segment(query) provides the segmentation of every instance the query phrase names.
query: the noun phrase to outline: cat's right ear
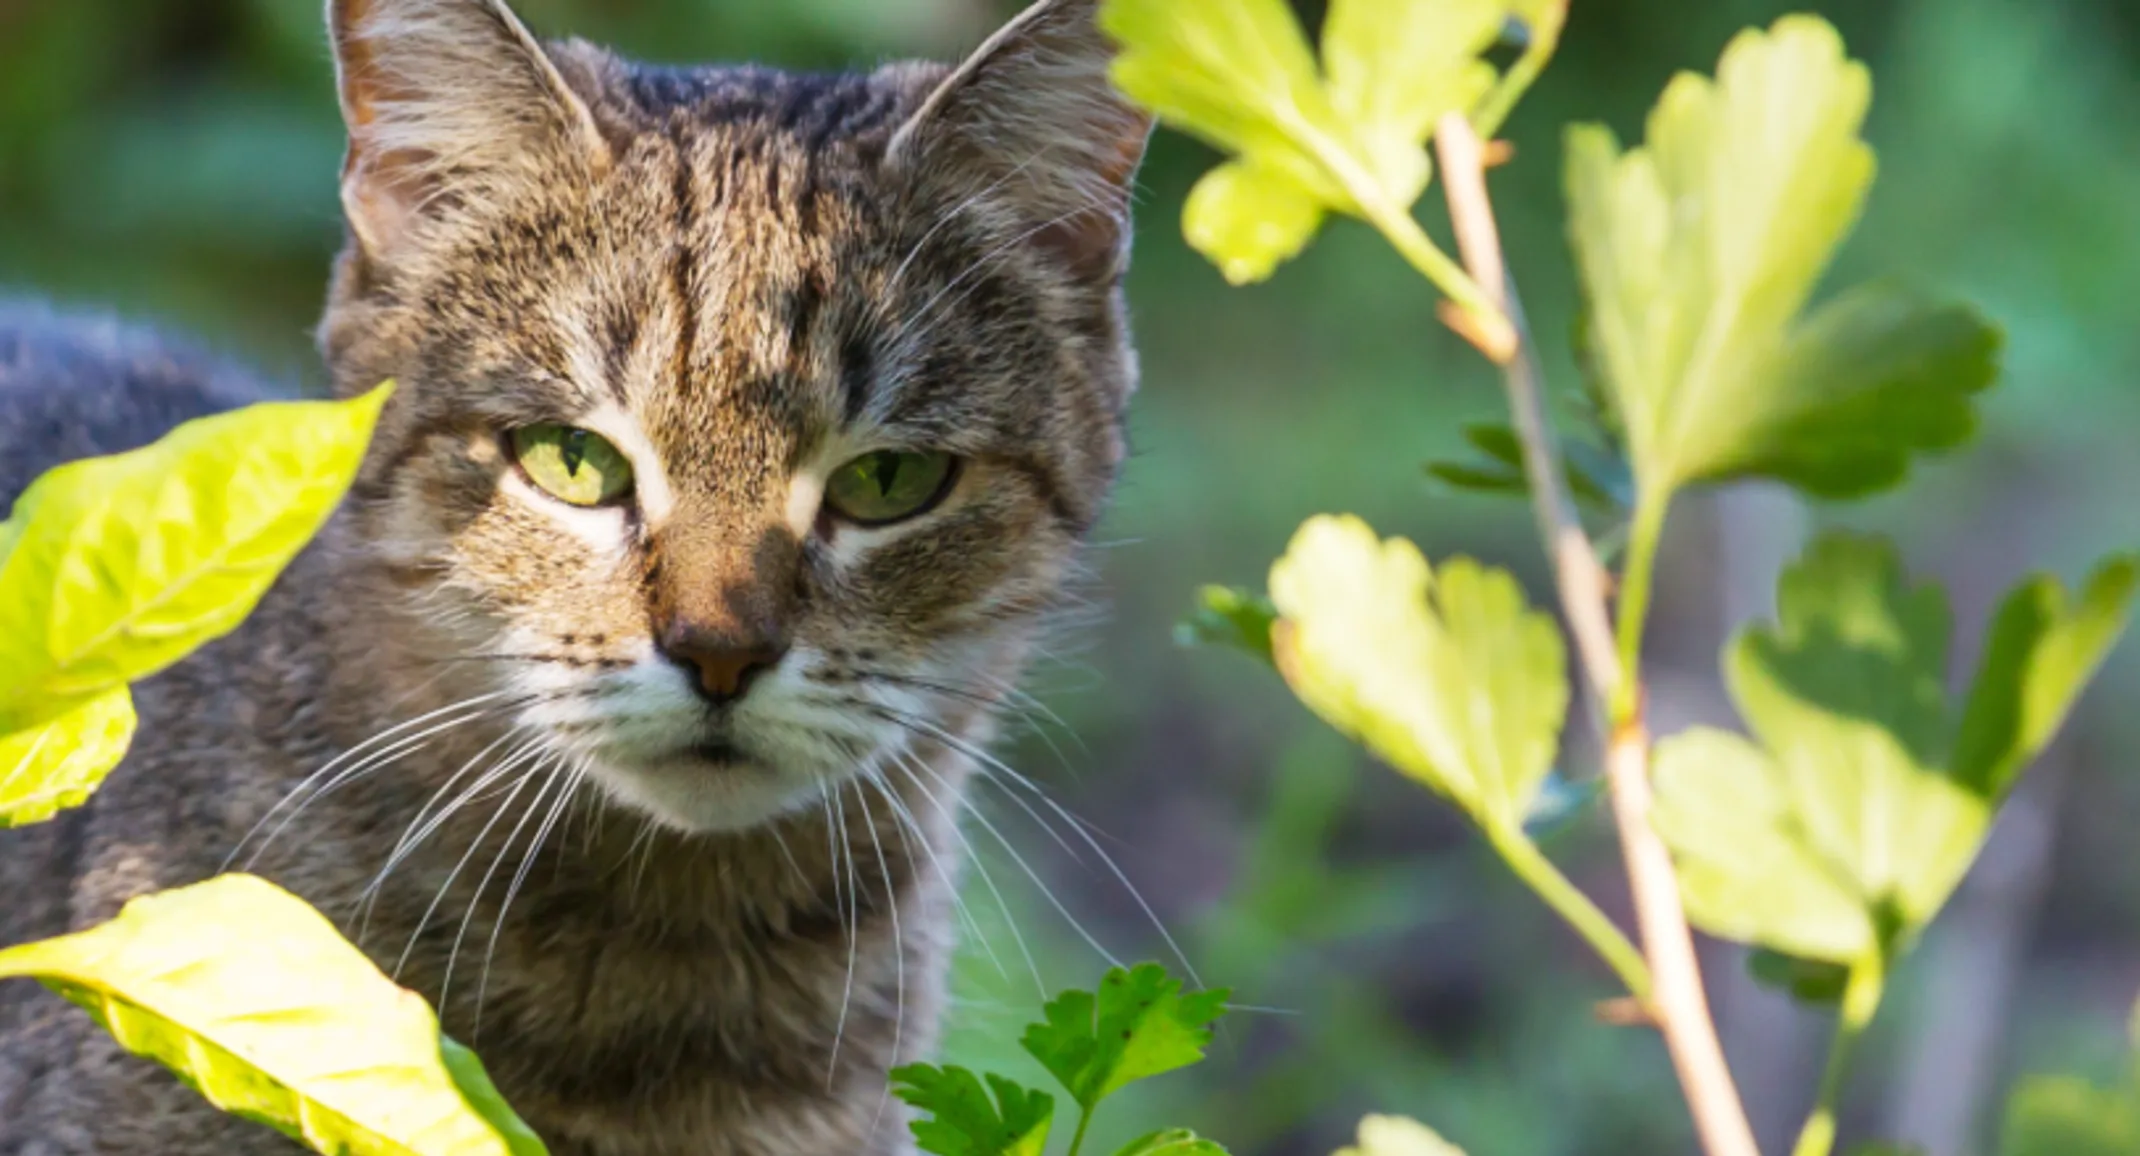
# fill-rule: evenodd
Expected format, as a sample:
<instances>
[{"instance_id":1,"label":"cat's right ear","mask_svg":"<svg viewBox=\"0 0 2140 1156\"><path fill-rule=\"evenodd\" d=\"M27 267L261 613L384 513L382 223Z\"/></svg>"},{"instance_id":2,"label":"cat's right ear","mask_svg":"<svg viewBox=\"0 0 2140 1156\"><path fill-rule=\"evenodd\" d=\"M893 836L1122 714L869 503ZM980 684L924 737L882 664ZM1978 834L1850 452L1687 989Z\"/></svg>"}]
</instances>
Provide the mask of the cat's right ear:
<instances>
[{"instance_id":1,"label":"cat's right ear","mask_svg":"<svg viewBox=\"0 0 2140 1156\"><path fill-rule=\"evenodd\" d=\"M598 173L608 162L608 148L586 104L573 92L541 45L501 0L329 0L328 15L343 114L350 134L340 193L349 225L368 257L389 260L446 217L503 197L515 186L554 177L560 166L581 166Z\"/></svg>"}]
</instances>

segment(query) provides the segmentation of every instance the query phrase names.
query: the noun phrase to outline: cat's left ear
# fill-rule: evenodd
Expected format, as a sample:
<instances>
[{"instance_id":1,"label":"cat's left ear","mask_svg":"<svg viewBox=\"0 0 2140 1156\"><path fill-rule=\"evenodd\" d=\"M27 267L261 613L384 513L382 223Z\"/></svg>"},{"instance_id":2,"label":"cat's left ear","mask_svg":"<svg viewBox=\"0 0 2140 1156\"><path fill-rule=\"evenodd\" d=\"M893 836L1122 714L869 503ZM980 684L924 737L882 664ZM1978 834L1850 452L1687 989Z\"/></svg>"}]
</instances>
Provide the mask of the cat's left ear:
<instances>
[{"instance_id":1,"label":"cat's left ear","mask_svg":"<svg viewBox=\"0 0 2140 1156\"><path fill-rule=\"evenodd\" d=\"M1152 120L1113 88L1107 73L1116 48L1097 26L1099 0L1040 0L992 37L935 88L889 142L888 163L910 169L921 180L947 183L944 193L960 200L970 196L1011 204L1024 215L1033 242L1062 257L1080 275L1111 282L1126 265L1132 184L1151 132Z\"/></svg>"}]
</instances>

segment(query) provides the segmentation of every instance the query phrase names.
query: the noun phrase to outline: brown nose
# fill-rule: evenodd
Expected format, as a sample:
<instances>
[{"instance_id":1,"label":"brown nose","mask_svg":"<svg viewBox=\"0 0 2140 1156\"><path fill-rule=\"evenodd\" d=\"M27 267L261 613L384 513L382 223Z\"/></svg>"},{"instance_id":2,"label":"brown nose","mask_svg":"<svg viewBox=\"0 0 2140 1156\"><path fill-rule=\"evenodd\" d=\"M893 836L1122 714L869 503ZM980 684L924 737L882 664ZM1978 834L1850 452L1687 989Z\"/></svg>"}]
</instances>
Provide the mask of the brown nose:
<instances>
[{"instance_id":1,"label":"brown nose","mask_svg":"<svg viewBox=\"0 0 2140 1156\"><path fill-rule=\"evenodd\" d=\"M786 647L762 644L740 645L690 632L671 632L661 643L662 652L673 661L696 672L698 685L705 696L717 704L727 703L742 696L756 678L777 665L786 652Z\"/></svg>"}]
</instances>

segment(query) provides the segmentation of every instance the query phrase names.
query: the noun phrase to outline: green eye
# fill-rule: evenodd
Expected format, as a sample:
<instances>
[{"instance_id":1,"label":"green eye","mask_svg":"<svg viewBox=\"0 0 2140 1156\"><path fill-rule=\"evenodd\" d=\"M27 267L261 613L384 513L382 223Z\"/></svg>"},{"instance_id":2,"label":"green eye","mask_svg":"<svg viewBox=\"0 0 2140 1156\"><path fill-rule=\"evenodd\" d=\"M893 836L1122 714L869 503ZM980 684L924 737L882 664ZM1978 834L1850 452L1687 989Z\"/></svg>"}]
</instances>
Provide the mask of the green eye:
<instances>
[{"instance_id":1,"label":"green eye","mask_svg":"<svg viewBox=\"0 0 2140 1156\"><path fill-rule=\"evenodd\" d=\"M825 496L826 505L845 519L861 525L882 525L918 515L933 506L948 490L956 462L949 454L879 451L854 459L836 470L828 481Z\"/></svg>"},{"instance_id":2,"label":"green eye","mask_svg":"<svg viewBox=\"0 0 2140 1156\"><path fill-rule=\"evenodd\" d=\"M534 484L557 499L576 506L591 507L610 503L632 491L633 477L630 463L609 441L587 430L555 424L541 424L515 429L510 435L513 451L523 471Z\"/></svg>"}]
</instances>

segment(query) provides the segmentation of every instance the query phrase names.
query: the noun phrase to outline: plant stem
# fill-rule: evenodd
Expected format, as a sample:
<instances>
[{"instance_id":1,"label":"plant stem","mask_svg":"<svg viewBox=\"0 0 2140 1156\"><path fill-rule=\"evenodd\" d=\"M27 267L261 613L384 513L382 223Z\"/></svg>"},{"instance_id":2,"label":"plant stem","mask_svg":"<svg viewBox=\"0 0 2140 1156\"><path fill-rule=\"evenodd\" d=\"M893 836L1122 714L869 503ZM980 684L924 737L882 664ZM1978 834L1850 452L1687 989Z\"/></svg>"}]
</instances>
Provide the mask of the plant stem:
<instances>
[{"instance_id":1,"label":"plant stem","mask_svg":"<svg viewBox=\"0 0 2140 1156\"><path fill-rule=\"evenodd\" d=\"M1543 11L1539 17L1528 22L1529 43L1522 54L1479 108L1473 119L1473 131L1483 140L1491 140L1555 52L1567 11L1567 0L1560 0Z\"/></svg>"},{"instance_id":2,"label":"plant stem","mask_svg":"<svg viewBox=\"0 0 2140 1156\"><path fill-rule=\"evenodd\" d=\"M1517 876L1525 882L1579 934L1617 974L1631 995L1647 1006L1653 988L1649 969L1639 952L1621 930L1537 848L1536 844L1519 832L1487 828L1487 838Z\"/></svg>"},{"instance_id":3,"label":"plant stem","mask_svg":"<svg viewBox=\"0 0 2140 1156\"><path fill-rule=\"evenodd\" d=\"M1669 853L1650 825L1649 745L1636 666L1622 662L1607 607L1605 572L1577 519L1545 413L1535 357L1507 271L1485 179L1481 142L1466 118L1452 113L1440 122L1436 136L1445 192L1467 267L1509 319L1519 339L1503 356L1480 346L1504 371L1541 532L1555 565L1561 602L1597 701L1628 704L1624 715L1617 710L1607 736L1605 769L1643 947L1652 982L1650 1010L1672 1058L1702 1146L1708 1156L1758 1156L1758 1149L1711 1020L1702 978ZM1654 531L1643 551L1654 554Z\"/></svg>"},{"instance_id":4,"label":"plant stem","mask_svg":"<svg viewBox=\"0 0 2140 1156\"><path fill-rule=\"evenodd\" d=\"M1836 1134L1836 1109L1843 1081L1854 1046L1876 1011L1884 990L1884 963L1876 957L1852 964L1840 1008L1837 1028L1821 1079L1816 1103L1803 1128L1792 1156L1829 1156Z\"/></svg>"},{"instance_id":5,"label":"plant stem","mask_svg":"<svg viewBox=\"0 0 2140 1156\"><path fill-rule=\"evenodd\" d=\"M1079 1156L1092 1116L1091 1110L1081 1105L1079 1120L1066 1156Z\"/></svg>"},{"instance_id":6,"label":"plant stem","mask_svg":"<svg viewBox=\"0 0 2140 1156\"><path fill-rule=\"evenodd\" d=\"M1656 490L1638 484L1636 504L1630 525L1623 573L1620 585L1617 621L1617 661L1625 677L1610 705L1610 718L1615 726L1636 719L1641 708L1636 692L1640 686L1641 650L1651 598L1655 561L1670 496L1654 497Z\"/></svg>"}]
</instances>

